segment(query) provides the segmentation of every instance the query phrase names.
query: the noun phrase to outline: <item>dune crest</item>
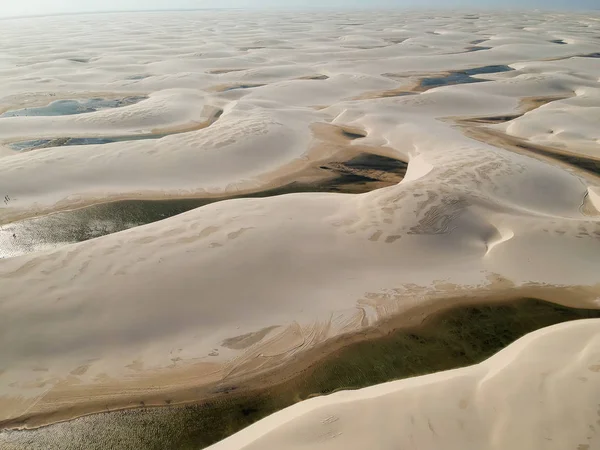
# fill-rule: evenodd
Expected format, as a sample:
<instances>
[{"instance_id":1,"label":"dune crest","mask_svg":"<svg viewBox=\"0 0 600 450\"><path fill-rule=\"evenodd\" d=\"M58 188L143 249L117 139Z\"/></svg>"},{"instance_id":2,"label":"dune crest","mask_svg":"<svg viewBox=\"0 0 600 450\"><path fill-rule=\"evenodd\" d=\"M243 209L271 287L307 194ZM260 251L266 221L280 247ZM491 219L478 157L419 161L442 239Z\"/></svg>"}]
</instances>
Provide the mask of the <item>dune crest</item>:
<instances>
[{"instance_id":1,"label":"dune crest","mask_svg":"<svg viewBox=\"0 0 600 450\"><path fill-rule=\"evenodd\" d=\"M598 319L558 325L529 334L488 360L475 366L383 384L355 391L347 391L307 400L274 414L209 448L215 450L278 448L295 449L310 447L317 449L366 448L390 449L411 448L480 449L507 448L522 450L535 448L554 449L592 449L600 445L600 438L596 431L600 410L597 398L600 387L600 332Z\"/></svg>"},{"instance_id":2,"label":"dune crest","mask_svg":"<svg viewBox=\"0 0 600 450\"><path fill-rule=\"evenodd\" d=\"M376 189L361 193L311 192L220 201L152 223L77 243L59 245L0 260L0 428L30 428L107 410L169 405L220 398L234 386L241 390L270 382L285 368L301 372L314 352L325 357L340 337L368 332L385 324L418 324L429 314L449 306L530 297L581 308L600 308L600 197L597 159L600 59L591 56L598 48L596 15L526 13L424 15L420 13L265 13L198 11L41 18L3 21L0 31L1 113L67 100L142 98L138 103L69 115L0 117L0 224L91 205L128 200L202 198L217 199L250 194L330 177L335 172L372 181ZM486 435L471 429L478 442L506 443L503 432L512 412L486 388L523 365L521 353L550 366L543 345L531 344L519 354L520 343L488 364L428 379L442 392L455 386L480 393L466 396L468 404L487 398L498 402L499 419L480 417L481 424L495 424ZM579 354L587 362L597 343L590 322L535 334L532 343L565 335L564 355L580 342L589 353ZM384 156L408 166L406 176L372 175L378 168L346 167L360 154ZM443 438L448 423L419 423L424 446ZM116 138L117 142L67 145L69 139ZM22 141L44 142L20 152L7 150ZM336 426L352 422L322 418L330 434ZM572 399L593 391L584 384ZM572 416L589 419L589 407ZM518 386L540 387L533 378ZM538 400L557 401L544 391ZM565 371L577 364L564 358Z\"/></svg>"}]
</instances>

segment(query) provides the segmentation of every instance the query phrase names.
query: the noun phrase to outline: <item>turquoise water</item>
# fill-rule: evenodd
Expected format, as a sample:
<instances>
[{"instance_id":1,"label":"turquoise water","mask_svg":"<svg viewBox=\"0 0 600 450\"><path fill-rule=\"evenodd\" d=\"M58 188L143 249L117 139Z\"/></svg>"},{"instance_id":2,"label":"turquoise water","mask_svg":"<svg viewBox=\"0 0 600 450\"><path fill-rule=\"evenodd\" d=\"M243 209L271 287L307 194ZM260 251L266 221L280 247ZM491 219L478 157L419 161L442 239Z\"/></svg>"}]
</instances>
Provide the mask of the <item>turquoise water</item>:
<instances>
[{"instance_id":1,"label":"turquoise water","mask_svg":"<svg viewBox=\"0 0 600 450\"><path fill-rule=\"evenodd\" d=\"M515 70L505 65L491 65L477 68L455 71L447 75L438 77L429 77L421 80L421 87L431 88L443 86L470 83L474 83L486 81L485 79L475 78L472 77L473 75L497 73Z\"/></svg>"},{"instance_id":2,"label":"turquoise water","mask_svg":"<svg viewBox=\"0 0 600 450\"><path fill-rule=\"evenodd\" d=\"M131 105L139 102L147 98L142 96L133 96L120 99L109 99L95 98L84 100L58 100L53 102L46 106L27 108L16 110L8 111L0 115L1 118L8 117L31 116L52 116L73 115L94 112L100 110L121 107Z\"/></svg>"},{"instance_id":3,"label":"turquoise water","mask_svg":"<svg viewBox=\"0 0 600 450\"><path fill-rule=\"evenodd\" d=\"M65 137L50 139L36 139L16 142L9 144L10 148L16 151L25 151L44 148L58 147L67 146L84 145L105 144L109 143L140 140L150 140L159 139L171 135L185 133L189 131L184 129L166 133L130 135L103 137L89 137L85 138L69 137ZM222 115L223 111L219 110L212 119L213 121L218 119Z\"/></svg>"},{"instance_id":4,"label":"turquoise water","mask_svg":"<svg viewBox=\"0 0 600 450\"><path fill-rule=\"evenodd\" d=\"M138 140L159 139L174 133L165 133L163 134L155 134L133 135L106 137L80 138L39 139L16 142L8 145L10 148L16 151L32 150L35 149L56 147L82 145L104 144L118 142Z\"/></svg>"}]
</instances>

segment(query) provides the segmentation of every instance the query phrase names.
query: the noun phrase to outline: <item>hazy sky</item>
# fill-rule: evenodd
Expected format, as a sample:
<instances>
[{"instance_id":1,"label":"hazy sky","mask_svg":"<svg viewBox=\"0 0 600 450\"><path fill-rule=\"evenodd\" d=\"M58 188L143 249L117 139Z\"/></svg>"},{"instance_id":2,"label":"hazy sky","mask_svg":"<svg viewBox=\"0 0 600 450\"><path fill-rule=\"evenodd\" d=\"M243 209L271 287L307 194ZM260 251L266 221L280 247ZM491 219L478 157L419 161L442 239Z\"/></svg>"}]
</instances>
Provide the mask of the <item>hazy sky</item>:
<instances>
[{"instance_id":1,"label":"hazy sky","mask_svg":"<svg viewBox=\"0 0 600 450\"><path fill-rule=\"evenodd\" d=\"M509 7L551 9L600 9L600 0L0 0L0 17L30 15L83 12L131 10L176 9L212 8L303 7L402 7L473 7L482 8L491 7L504 8Z\"/></svg>"}]
</instances>

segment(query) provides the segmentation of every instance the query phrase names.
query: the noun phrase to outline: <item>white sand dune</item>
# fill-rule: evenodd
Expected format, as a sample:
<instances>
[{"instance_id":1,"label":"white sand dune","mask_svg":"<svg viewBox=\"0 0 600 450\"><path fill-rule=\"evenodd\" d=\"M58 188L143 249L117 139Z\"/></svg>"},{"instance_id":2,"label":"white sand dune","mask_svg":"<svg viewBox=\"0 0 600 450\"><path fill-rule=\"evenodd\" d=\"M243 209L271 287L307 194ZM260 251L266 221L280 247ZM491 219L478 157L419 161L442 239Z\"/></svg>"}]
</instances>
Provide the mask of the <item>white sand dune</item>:
<instances>
[{"instance_id":1,"label":"white sand dune","mask_svg":"<svg viewBox=\"0 0 600 450\"><path fill-rule=\"evenodd\" d=\"M580 87L573 89L573 93L566 93L566 99L554 101L529 112L523 116L507 123L496 125L495 128L517 137L568 152L600 159L600 136L597 125L600 120L600 89L597 84L600 79L600 58L580 58L576 57L565 60L545 62L531 62L515 64L514 67L526 77L530 79L539 79L540 75L550 70L554 71L557 77L556 82L560 83L570 78L580 78Z\"/></svg>"},{"instance_id":2,"label":"white sand dune","mask_svg":"<svg viewBox=\"0 0 600 450\"><path fill-rule=\"evenodd\" d=\"M60 409L62 402L89 403L163 393L183 388L192 372L195 386L232 381L280 365L293 356L339 334L358 330L426 302L444 303L444 298L533 295L575 306L597 307L600 243L597 218L582 215L579 208L588 191L582 179L536 160L473 143L454 135L460 132L430 123L430 135L425 136L420 129L402 131L403 138L417 147L428 145L444 151L423 153L421 163L409 165L408 181L364 195L298 194L266 199L236 200L214 204L164 221L52 251L0 261L0 274L3 280L1 324L6 345L2 349L3 418ZM275 326L258 343L240 350L226 348L225 340ZM157 384L157 378L172 380L145 392L144 386ZM551 285L576 288L555 295ZM81 399L82 390L97 391Z\"/></svg>"},{"instance_id":3,"label":"white sand dune","mask_svg":"<svg viewBox=\"0 0 600 450\"><path fill-rule=\"evenodd\" d=\"M597 432L600 413L598 398L600 387L600 321L589 320L555 326L530 334L481 364L466 368L384 384L356 391L348 391L308 400L274 414L210 448L216 450L277 448L282 449L357 449L376 448L382 450L403 448L426 449L459 449L463 450L504 449L526 450L533 449L567 449L590 450L600 447L600 437Z\"/></svg>"},{"instance_id":4,"label":"white sand dune","mask_svg":"<svg viewBox=\"0 0 600 450\"><path fill-rule=\"evenodd\" d=\"M482 25L457 13L449 17L352 13L336 16L199 12L47 18L9 21L0 30L0 47L12 65L0 68L4 109L49 103L44 93L57 92L56 98L83 98L90 92L115 95L148 94L149 99L131 106L75 116L0 118L0 137L3 141L72 135L117 135L173 128L209 120L216 107L224 112L210 127L153 140L42 149L0 157L0 193L12 198L0 208L0 223L48 212L119 199L206 196L257 190L280 185L326 152L314 130L317 123L364 130L366 137L352 141L409 161L408 174L400 184L360 195L310 193L219 202L160 222L57 249L0 260L0 420L30 426L107 408L198 399L229 383L239 383L299 359L308 351L335 338L399 317L414 322L411 309L421 306L442 307L462 301L487 301L532 296L576 307L600 308L600 220L597 178L471 139L454 125L458 118L521 113L525 97L571 98L530 112L506 125L505 132L532 141L561 114L565 117L560 144L574 152L585 142L585 153L592 153L597 129L580 119L583 108L597 114L597 65L581 57L549 63L537 61L594 52L597 48L594 16L526 14L488 15ZM424 77L439 77L451 71L506 64L515 70L489 75L490 82L437 87L408 96L381 95L390 90L408 90ZM491 50L460 53L480 37ZM571 342L586 345L589 335L574 333ZM474 381L488 365L465 372ZM565 38L566 44L548 42Z\"/></svg>"},{"instance_id":5,"label":"white sand dune","mask_svg":"<svg viewBox=\"0 0 600 450\"><path fill-rule=\"evenodd\" d=\"M148 99L132 105L113 109L109 109L73 116L19 117L7 117L0 121L0 135L8 140L27 139L33 131L36 136L50 138L68 136L107 136L132 135L151 132L162 129L167 130L207 121L211 116L212 111L205 106L205 99L200 91L180 90L160 91L151 95Z\"/></svg>"},{"instance_id":6,"label":"white sand dune","mask_svg":"<svg viewBox=\"0 0 600 450\"><path fill-rule=\"evenodd\" d=\"M173 196L198 196L237 191L266 185L254 179L265 172L274 171L306 153L313 139L308 124L317 119L317 112L287 108L273 109L249 105L226 111L214 124L203 130L170 136L157 140L135 141L97 146L75 146L46 149L15 155L2 159L3 178L1 192L7 192L14 200L4 210L2 215L24 215L23 207L30 211L46 211L50 209L71 207L95 201L104 201L125 197L131 198ZM14 181L32 176L29 182L20 182L21 188Z\"/></svg>"},{"instance_id":7,"label":"white sand dune","mask_svg":"<svg viewBox=\"0 0 600 450\"><path fill-rule=\"evenodd\" d=\"M128 107L77 116L4 118L0 123L0 136L6 141L58 137L113 136L192 126L204 122L214 107L226 109L218 127L156 141L133 142L85 148L42 149L31 155L17 155L1 162L0 190L16 199L0 212L0 221L103 200L147 197L213 195L267 187L281 174L276 169L303 156L307 150L311 123L332 119L311 108L335 105L345 110L344 100L414 84L417 76L462 69L596 52L598 43L581 26L595 23L593 18L582 16L561 16L561 36L538 14L524 17L494 16L492 22L505 30L490 31L469 19L459 17L427 19L409 14L401 17L373 14L371 24L353 17L325 18L312 15L251 15L250 23L262 23L264 27L229 28L218 13L202 12L183 18L176 13L126 15L8 21L1 31L6 52L15 65L0 71L5 96L0 104L5 109L48 103L48 92L63 98L105 92L115 95L150 94L150 99ZM393 121L398 115L415 113L414 104L421 104L427 117L438 118L444 109L450 114L507 113L514 109L521 96L585 94L597 82L597 63L578 58L567 66L577 68L575 76L563 72L562 66L538 64L535 78L526 72L490 75L500 81L484 85L452 88L463 96L388 100L395 112L380 120ZM349 50L343 45L362 40L386 41L386 47ZM492 50L461 53L475 38L484 38ZM265 87L214 92L215 88L261 84ZM575 137L591 146L595 133L575 132ZM563 46L549 41L570 34L578 37ZM327 75L328 80L298 80L310 76ZM40 29L61 30L48 37ZM233 11L228 18L235 24L240 18ZM509 35L511 43L504 43L501 32ZM408 41L398 40L399 27ZM372 101L366 108L377 108L380 103ZM401 78L389 79L384 74L397 74ZM284 37L272 45L272 36ZM194 25L199 19L203 24L200 30ZM343 27L347 21L361 25ZM242 70L227 73L230 67ZM512 31L521 24L524 30Z\"/></svg>"}]
</instances>

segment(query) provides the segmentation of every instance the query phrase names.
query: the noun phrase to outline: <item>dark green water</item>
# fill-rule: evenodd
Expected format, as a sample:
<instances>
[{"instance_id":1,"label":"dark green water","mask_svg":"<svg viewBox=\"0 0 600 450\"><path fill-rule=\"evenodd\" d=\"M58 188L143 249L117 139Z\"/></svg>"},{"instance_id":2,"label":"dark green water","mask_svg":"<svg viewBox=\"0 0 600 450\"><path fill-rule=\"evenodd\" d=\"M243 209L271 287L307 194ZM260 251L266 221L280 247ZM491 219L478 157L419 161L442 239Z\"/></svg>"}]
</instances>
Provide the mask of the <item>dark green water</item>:
<instances>
[{"instance_id":1,"label":"dark green water","mask_svg":"<svg viewBox=\"0 0 600 450\"><path fill-rule=\"evenodd\" d=\"M170 406L103 413L31 431L0 432L0 449L9 450L195 450L204 448L279 410L311 396L327 394L340 389L355 389L404 378L471 365L483 361L524 335L538 329L566 321L600 317L600 311L567 308L532 299L525 299L510 304L487 306L459 307L430 318L419 328L399 330L381 337L352 344L318 363L312 369L281 385L251 394L236 394L233 388L219 400L200 405Z\"/></svg>"},{"instance_id":2,"label":"dark green water","mask_svg":"<svg viewBox=\"0 0 600 450\"><path fill-rule=\"evenodd\" d=\"M523 149L537 154L546 156L556 160L561 161L575 167L577 167L593 174L600 175L600 161L595 159L583 156L565 154L554 152L523 142L515 145Z\"/></svg>"},{"instance_id":3,"label":"dark green water","mask_svg":"<svg viewBox=\"0 0 600 450\"><path fill-rule=\"evenodd\" d=\"M335 176L330 180L312 184L292 183L282 187L247 195L222 198L207 198L164 200L130 200L95 205L85 208L57 213L0 226L0 258L16 256L35 251L56 247L70 243L80 242L145 224L156 222L217 201L243 197L251 198L266 197L299 192L365 192L373 189L374 183L381 183L377 176L383 174L396 174L398 183L406 172L407 164L398 160L370 154L363 154L349 161L321 167Z\"/></svg>"}]
</instances>

